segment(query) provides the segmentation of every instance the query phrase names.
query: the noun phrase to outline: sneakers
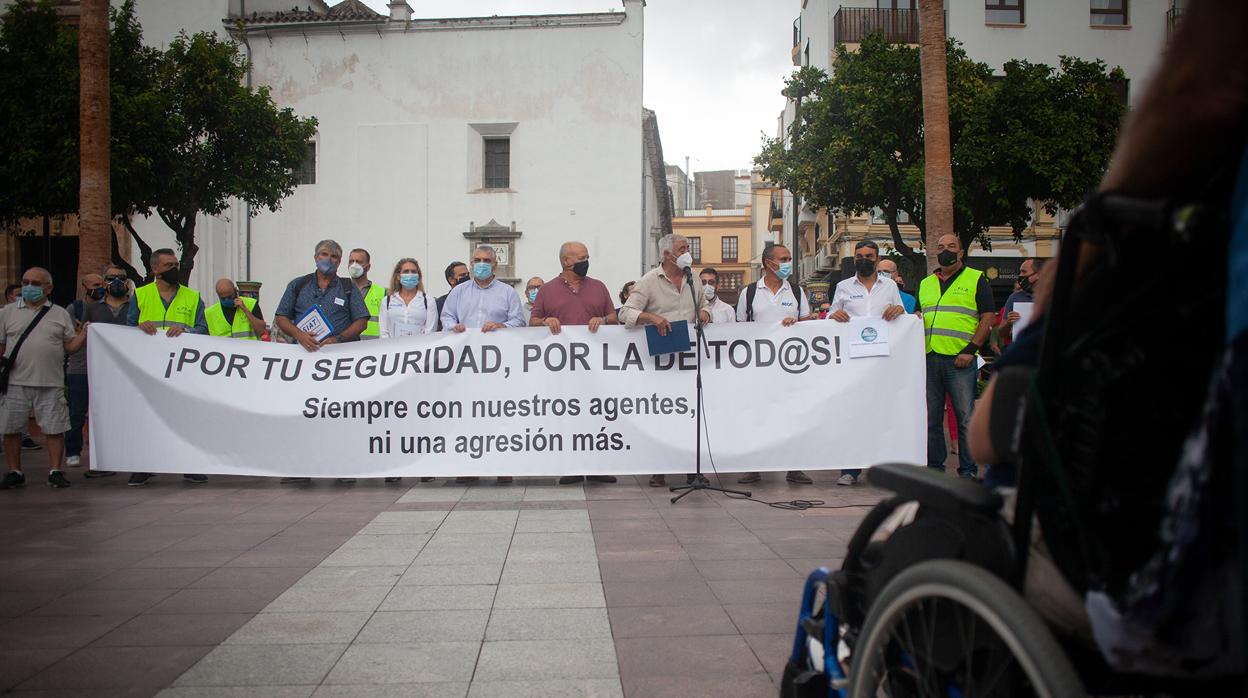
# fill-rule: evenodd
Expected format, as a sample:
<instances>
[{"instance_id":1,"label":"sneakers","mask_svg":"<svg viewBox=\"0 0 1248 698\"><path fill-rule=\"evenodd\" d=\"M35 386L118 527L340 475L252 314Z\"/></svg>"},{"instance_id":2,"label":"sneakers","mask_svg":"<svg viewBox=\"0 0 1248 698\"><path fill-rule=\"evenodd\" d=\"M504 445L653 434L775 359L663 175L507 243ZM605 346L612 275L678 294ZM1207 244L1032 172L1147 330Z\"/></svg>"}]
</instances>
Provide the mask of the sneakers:
<instances>
[{"instance_id":1,"label":"sneakers","mask_svg":"<svg viewBox=\"0 0 1248 698\"><path fill-rule=\"evenodd\" d=\"M649 486L654 487L662 487L666 486L666 480L665 475L661 474L651 475L651 477L649 480Z\"/></svg>"},{"instance_id":2,"label":"sneakers","mask_svg":"<svg viewBox=\"0 0 1248 698\"><path fill-rule=\"evenodd\" d=\"M83 471L83 477L90 479L107 477L116 475L116 472L112 471L95 470L90 469Z\"/></svg>"},{"instance_id":3,"label":"sneakers","mask_svg":"<svg viewBox=\"0 0 1248 698\"><path fill-rule=\"evenodd\" d=\"M587 476L586 480L590 482L607 483L617 483L617 477L610 475L596 475L594 476Z\"/></svg>"},{"instance_id":4,"label":"sneakers","mask_svg":"<svg viewBox=\"0 0 1248 698\"><path fill-rule=\"evenodd\" d=\"M65 459L65 467L81 467L81 457L77 455L72 456L67 456Z\"/></svg>"},{"instance_id":5,"label":"sneakers","mask_svg":"<svg viewBox=\"0 0 1248 698\"><path fill-rule=\"evenodd\" d=\"M813 483L812 479L802 471L795 470L793 471L789 471L786 475L786 481L791 483L808 485Z\"/></svg>"},{"instance_id":6,"label":"sneakers","mask_svg":"<svg viewBox=\"0 0 1248 698\"><path fill-rule=\"evenodd\" d=\"M761 474L757 472L750 472L745 474L736 481L740 484L753 484L761 481Z\"/></svg>"},{"instance_id":7,"label":"sneakers","mask_svg":"<svg viewBox=\"0 0 1248 698\"><path fill-rule=\"evenodd\" d=\"M282 477L279 482L281 484L294 484L307 483L311 481L311 478L303 477Z\"/></svg>"},{"instance_id":8,"label":"sneakers","mask_svg":"<svg viewBox=\"0 0 1248 698\"><path fill-rule=\"evenodd\" d=\"M558 484L562 485L573 484L581 482L585 479L583 476L575 476L570 475L566 476L559 477Z\"/></svg>"},{"instance_id":9,"label":"sneakers","mask_svg":"<svg viewBox=\"0 0 1248 698\"><path fill-rule=\"evenodd\" d=\"M47 479L48 486L52 488L66 488L71 486L71 484L61 470L52 470Z\"/></svg>"},{"instance_id":10,"label":"sneakers","mask_svg":"<svg viewBox=\"0 0 1248 698\"><path fill-rule=\"evenodd\" d=\"M9 471L0 483L0 490L14 489L25 485L25 478L23 473L19 471Z\"/></svg>"},{"instance_id":11,"label":"sneakers","mask_svg":"<svg viewBox=\"0 0 1248 698\"><path fill-rule=\"evenodd\" d=\"M132 473L126 485L133 487L142 486L154 475L152 473L148 473L136 472L137 473Z\"/></svg>"},{"instance_id":12,"label":"sneakers","mask_svg":"<svg viewBox=\"0 0 1248 698\"><path fill-rule=\"evenodd\" d=\"M696 484L700 486L709 486L710 482L704 475L698 474L686 474L686 484L689 485Z\"/></svg>"},{"instance_id":13,"label":"sneakers","mask_svg":"<svg viewBox=\"0 0 1248 698\"><path fill-rule=\"evenodd\" d=\"M183 474L183 481L190 484L199 484L206 483L208 479L207 475L195 474Z\"/></svg>"},{"instance_id":14,"label":"sneakers","mask_svg":"<svg viewBox=\"0 0 1248 698\"><path fill-rule=\"evenodd\" d=\"M21 443L22 450L41 450L42 446L37 443L29 436L23 436Z\"/></svg>"},{"instance_id":15,"label":"sneakers","mask_svg":"<svg viewBox=\"0 0 1248 698\"><path fill-rule=\"evenodd\" d=\"M857 482L857 478L851 474L845 473L840 476L836 482L837 486L849 486L853 485Z\"/></svg>"}]
</instances>

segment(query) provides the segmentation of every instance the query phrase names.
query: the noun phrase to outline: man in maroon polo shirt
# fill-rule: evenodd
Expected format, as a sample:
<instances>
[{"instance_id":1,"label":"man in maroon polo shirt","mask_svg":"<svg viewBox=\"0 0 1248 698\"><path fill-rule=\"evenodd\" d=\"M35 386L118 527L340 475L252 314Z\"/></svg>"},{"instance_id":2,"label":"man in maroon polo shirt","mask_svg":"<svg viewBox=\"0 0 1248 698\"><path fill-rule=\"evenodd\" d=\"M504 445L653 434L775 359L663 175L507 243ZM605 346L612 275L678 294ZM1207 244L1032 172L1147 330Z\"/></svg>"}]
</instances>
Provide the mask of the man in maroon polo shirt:
<instances>
[{"instance_id":1,"label":"man in maroon polo shirt","mask_svg":"<svg viewBox=\"0 0 1248 698\"><path fill-rule=\"evenodd\" d=\"M562 272L539 288L532 309L530 326L547 326L553 334L559 334L563 325L576 326L587 326L592 333L604 324L618 324L613 301L609 291L601 281L587 276L589 265L589 254L586 246L579 242L567 242L560 246L559 256ZM590 481L613 483L617 480L615 476L601 475L584 477L568 475L560 478L559 484L572 484L586 479Z\"/></svg>"}]
</instances>

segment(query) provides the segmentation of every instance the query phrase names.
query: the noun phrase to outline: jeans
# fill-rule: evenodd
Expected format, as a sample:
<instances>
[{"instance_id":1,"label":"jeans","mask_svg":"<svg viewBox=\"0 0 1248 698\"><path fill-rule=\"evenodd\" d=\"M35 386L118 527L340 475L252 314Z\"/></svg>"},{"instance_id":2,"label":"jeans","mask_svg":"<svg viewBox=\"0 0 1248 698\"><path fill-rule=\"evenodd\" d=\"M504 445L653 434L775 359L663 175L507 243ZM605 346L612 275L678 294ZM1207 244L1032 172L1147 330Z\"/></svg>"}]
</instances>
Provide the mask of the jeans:
<instances>
[{"instance_id":1,"label":"jeans","mask_svg":"<svg viewBox=\"0 0 1248 698\"><path fill-rule=\"evenodd\" d=\"M70 374L66 376L68 389L68 401L70 420L70 430L66 433L65 444L65 456L81 456L83 445L83 428L87 417L89 401L88 375Z\"/></svg>"},{"instance_id":2,"label":"jeans","mask_svg":"<svg viewBox=\"0 0 1248 698\"><path fill-rule=\"evenodd\" d=\"M965 368L955 368L955 357L929 352L926 356L926 385L928 440L928 467L943 471L948 453L945 434L944 419L947 394L952 405L957 423L958 455L958 474L966 476L977 476L978 469L970 454L967 437L970 417L974 404L976 386L977 368L974 360Z\"/></svg>"}]
</instances>

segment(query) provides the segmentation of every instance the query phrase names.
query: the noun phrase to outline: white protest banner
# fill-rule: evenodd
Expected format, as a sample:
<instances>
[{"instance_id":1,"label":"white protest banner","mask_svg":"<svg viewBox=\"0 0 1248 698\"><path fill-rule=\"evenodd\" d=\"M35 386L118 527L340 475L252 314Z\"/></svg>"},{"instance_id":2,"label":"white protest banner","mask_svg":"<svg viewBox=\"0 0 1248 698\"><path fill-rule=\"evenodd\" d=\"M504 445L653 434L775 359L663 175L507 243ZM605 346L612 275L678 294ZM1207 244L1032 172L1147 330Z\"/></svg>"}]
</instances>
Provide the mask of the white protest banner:
<instances>
[{"instance_id":1,"label":"white protest banner","mask_svg":"<svg viewBox=\"0 0 1248 698\"><path fill-rule=\"evenodd\" d=\"M312 354L298 346L192 335L148 336L134 328L92 324L88 344L90 388L97 399L91 418L91 456L94 467L132 471L280 476L339 477L683 473L694 469L695 353L647 356L644 331L605 325L595 334L582 327L566 327L555 337L545 327L447 333L327 346ZM925 452L925 374L921 323L908 315L891 323L891 356L849 361L845 323L803 322L789 328L746 323L707 327L709 356L703 356L705 403L703 470L736 471L862 467L888 461L922 463Z\"/></svg>"}]
</instances>

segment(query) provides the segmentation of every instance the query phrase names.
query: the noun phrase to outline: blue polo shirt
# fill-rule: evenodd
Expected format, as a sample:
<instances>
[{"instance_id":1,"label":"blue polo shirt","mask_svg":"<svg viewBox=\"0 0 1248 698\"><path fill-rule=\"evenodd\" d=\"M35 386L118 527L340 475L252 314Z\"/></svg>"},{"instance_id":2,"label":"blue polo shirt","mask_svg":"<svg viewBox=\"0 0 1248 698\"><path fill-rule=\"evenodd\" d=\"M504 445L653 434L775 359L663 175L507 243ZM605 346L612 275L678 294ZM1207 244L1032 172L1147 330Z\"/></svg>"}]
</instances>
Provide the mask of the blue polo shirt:
<instances>
[{"instance_id":1,"label":"blue polo shirt","mask_svg":"<svg viewBox=\"0 0 1248 698\"><path fill-rule=\"evenodd\" d=\"M312 274L298 277L289 282L276 308L275 316L284 317L296 323L314 306L318 307L332 326L331 336L338 337L354 320L370 318L370 314L362 296L353 282L346 278L334 277L326 288L322 289L319 285L316 276Z\"/></svg>"}]
</instances>

